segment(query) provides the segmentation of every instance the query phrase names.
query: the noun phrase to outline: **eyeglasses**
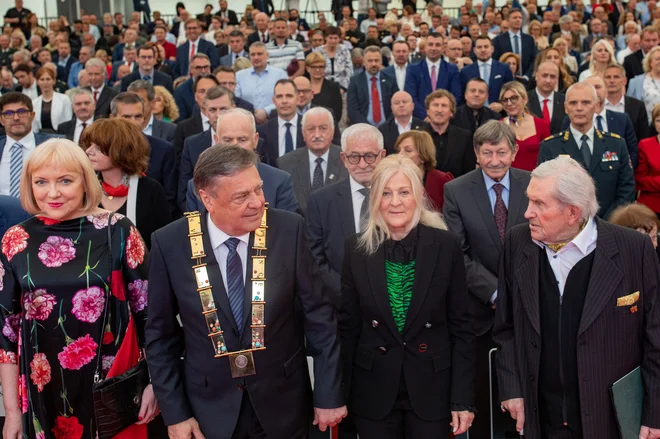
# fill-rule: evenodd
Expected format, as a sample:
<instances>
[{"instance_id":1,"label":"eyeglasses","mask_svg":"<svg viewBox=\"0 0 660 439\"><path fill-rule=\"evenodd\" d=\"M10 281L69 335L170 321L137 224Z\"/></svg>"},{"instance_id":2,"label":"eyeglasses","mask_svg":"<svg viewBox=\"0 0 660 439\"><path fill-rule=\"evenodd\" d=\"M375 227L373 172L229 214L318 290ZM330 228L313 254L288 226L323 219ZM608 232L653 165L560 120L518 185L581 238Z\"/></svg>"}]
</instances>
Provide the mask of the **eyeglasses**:
<instances>
[{"instance_id":1,"label":"eyeglasses","mask_svg":"<svg viewBox=\"0 0 660 439\"><path fill-rule=\"evenodd\" d=\"M19 109L15 111L9 110L8 110L1 113L3 118L6 120L9 120L13 119L17 114L21 119L28 117L31 112L27 109Z\"/></svg>"},{"instance_id":2,"label":"eyeglasses","mask_svg":"<svg viewBox=\"0 0 660 439\"><path fill-rule=\"evenodd\" d=\"M506 104L510 102L510 103L514 105L519 102L520 97L516 95L514 95L508 98L502 98L501 101L502 104Z\"/></svg>"},{"instance_id":3,"label":"eyeglasses","mask_svg":"<svg viewBox=\"0 0 660 439\"><path fill-rule=\"evenodd\" d=\"M363 155L357 154L346 155L345 158L346 157L350 164L356 165L359 164L362 159L368 164L374 164L378 157L378 154L368 153Z\"/></svg>"}]
</instances>

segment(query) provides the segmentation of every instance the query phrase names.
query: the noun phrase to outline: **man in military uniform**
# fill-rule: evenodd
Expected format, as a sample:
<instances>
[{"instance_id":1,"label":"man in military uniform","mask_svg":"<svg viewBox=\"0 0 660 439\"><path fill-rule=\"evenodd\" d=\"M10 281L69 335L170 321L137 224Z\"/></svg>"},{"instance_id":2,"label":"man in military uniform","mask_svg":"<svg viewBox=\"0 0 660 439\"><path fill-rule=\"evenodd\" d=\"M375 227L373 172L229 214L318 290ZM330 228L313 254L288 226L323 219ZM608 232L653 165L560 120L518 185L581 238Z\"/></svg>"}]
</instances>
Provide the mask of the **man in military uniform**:
<instances>
[{"instance_id":1,"label":"man in military uniform","mask_svg":"<svg viewBox=\"0 0 660 439\"><path fill-rule=\"evenodd\" d=\"M607 219L613 210L622 205L634 201L634 176L626 144L618 134L599 131L594 126L593 121L597 103L597 95L595 90L590 84L576 83L569 88L566 94L565 109L570 121L570 128L546 139L541 145L538 160L539 164L560 156L569 156L583 165L595 181L599 206L598 216Z\"/></svg>"}]
</instances>

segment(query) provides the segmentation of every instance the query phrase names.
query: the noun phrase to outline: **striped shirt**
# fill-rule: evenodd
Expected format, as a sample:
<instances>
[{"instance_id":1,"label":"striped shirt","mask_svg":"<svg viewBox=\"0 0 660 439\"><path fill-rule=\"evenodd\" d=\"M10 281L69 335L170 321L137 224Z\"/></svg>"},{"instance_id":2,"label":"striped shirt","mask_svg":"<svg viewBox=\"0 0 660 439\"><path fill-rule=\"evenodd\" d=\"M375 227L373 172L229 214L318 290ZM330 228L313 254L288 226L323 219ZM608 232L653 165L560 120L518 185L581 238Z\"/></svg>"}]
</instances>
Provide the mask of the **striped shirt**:
<instances>
[{"instance_id":1,"label":"striped shirt","mask_svg":"<svg viewBox=\"0 0 660 439\"><path fill-rule=\"evenodd\" d=\"M269 65L279 68L285 71L294 59L301 61L304 61L304 53L302 45L300 42L288 39L285 42L282 46L278 46L275 40L273 39L266 44L269 55Z\"/></svg>"}]
</instances>

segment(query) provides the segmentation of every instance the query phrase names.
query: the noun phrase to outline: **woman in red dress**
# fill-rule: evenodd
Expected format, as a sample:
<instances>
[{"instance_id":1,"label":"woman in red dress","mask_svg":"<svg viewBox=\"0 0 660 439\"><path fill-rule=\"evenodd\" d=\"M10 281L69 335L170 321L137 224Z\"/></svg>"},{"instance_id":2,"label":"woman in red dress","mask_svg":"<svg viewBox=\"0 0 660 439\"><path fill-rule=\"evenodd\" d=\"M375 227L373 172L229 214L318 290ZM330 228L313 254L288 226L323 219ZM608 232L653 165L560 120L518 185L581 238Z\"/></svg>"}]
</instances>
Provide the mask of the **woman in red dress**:
<instances>
[{"instance_id":1,"label":"woman in red dress","mask_svg":"<svg viewBox=\"0 0 660 439\"><path fill-rule=\"evenodd\" d=\"M527 108L528 96L524 87L520 82L512 81L505 84L502 88L500 94L500 102L507 115L504 122L509 124L515 133L518 150L512 166L516 168L532 171L536 166L541 142L551 134L548 121L536 117L531 114Z\"/></svg>"},{"instance_id":2,"label":"woman in red dress","mask_svg":"<svg viewBox=\"0 0 660 439\"><path fill-rule=\"evenodd\" d=\"M431 136L427 133L422 131L410 130L400 135L397 140L394 146L395 151L411 159L415 164L421 168L424 173L423 183L429 200L433 203L434 210L442 212L444 197L444 184L454 179L454 176L449 172L443 172L435 169L436 163L436 150Z\"/></svg>"},{"instance_id":3,"label":"woman in red dress","mask_svg":"<svg viewBox=\"0 0 660 439\"><path fill-rule=\"evenodd\" d=\"M638 202L647 206L660 218L660 136L657 135L640 141L638 146L639 152L639 164L635 171L636 188L639 192ZM660 129L660 103L654 107L652 114L652 120L656 129Z\"/></svg>"}]
</instances>

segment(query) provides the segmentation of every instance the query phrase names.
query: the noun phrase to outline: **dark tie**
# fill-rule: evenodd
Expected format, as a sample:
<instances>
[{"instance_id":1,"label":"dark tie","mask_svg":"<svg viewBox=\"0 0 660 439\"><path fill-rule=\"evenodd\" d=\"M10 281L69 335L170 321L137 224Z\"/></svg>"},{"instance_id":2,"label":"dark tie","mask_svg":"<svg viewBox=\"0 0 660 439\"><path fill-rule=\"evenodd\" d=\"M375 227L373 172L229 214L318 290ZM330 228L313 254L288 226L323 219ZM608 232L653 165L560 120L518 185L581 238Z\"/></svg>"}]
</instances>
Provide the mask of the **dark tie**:
<instances>
[{"instance_id":1,"label":"dark tie","mask_svg":"<svg viewBox=\"0 0 660 439\"><path fill-rule=\"evenodd\" d=\"M543 119L545 119L549 124L551 121L551 119L549 111L548 104L549 99L544 99L543 102L543 107L542 111Z\"/></svg>"},{"instance_id":2,"label":"dark tie","mask_svg":"<svg viewBox=\"0 0 660 439\"><path fill-rule=\"evenodd\" d=\"M237 251L237 247L240 241L236 238L230 238L223 243L229 250L226 263L227 291L230 307L240 333L242 333L243 325L244 284L242 262Z\"/></svg>"},{"instance_id":3,"label":"dark tie","mask_svg":"<svg viewBox=\"0 0 660 439\"><path fill-rule=\"evenodd\" d=\"M143 77L143 80L146 81L150 81L151 77L147 75Z\"/></svg>"},{"instance_id":4,"label":"dark tie","mask_svg":"<svg viewBox=\"0 0 660 439\"><path fill-rule=\"evenodd\" d=\"M82 129L80 133L79 139L81 138L83 133L84 133L85 130L87 125L86 122L83 122L82 125Z\"/></svg>"},{"instance_id":5,"label":"dark tie","mask_svg":"<svg viewBox=\"0 0 660 439\"><path fill-rule=\"evenodd\" d=\"M589 148L588 141L588 137L585 133L581 138L581 143L580 150L582 153L585 163L586 167L588 168L590 167L591 159L591 152Z\"/></svg>"},{"instance_id":6,"label":"dark tie","mask_svg":"<svg viewBox=\"0 0 660 439\"><path fill-rule=\"evenodd\" d=\"M520 56L520 46L519 37L518 35L514 35L514 53Z\"/></svg>"},{"instance_id":7,"label":"dark tie","mask_svg":"<svg viewBox=\"0 0 660 439\"><path fill-rule=\"evenodd\" d=\"M360 212L360 233L366 229L369 218L369 213L368 208L370 197L370 192L369 188L362 188L358 190L364 197L361 207Z\"/></svg>"},{"instance_id":8,"label":"dark tie","mask_svg":"<svg viewBox=\"0 0 660 439\"><path fill-rule=\"evenodd\" d=\"M597 118L597 129L600 131L604 131L602 121L603 117L600 115L598 115Z\"/></svg>"},{"instance_id":9,"label":"dark tie","mask_svg":"<svg viewBox=\"0 0 660 439\"><path fill-rule=\"evenodd\" d=\"M315 159L316 165L314 170L311 190L313 191L322 187L324 183L322 166L323 158L319 157Z\"/></svg>"},{"instance_id":10,"label":"dark tie","mask_svg":"<svg viewBox=\"0 0 660 439\"><path fill-rule=\"evenodd\" d=\"M288 122L284 124L286 128L285 139L285 153L287 153L292 152L294 148L293 144L293 140L292 136L291 131L292 124Z\"/></svg>"},{"instance_id":11,"label":"dark tie","mask_svg":"<svg viewBox=\"0 0 660 439\"><path fill-rule=\"evenodd\" d=\"M502 196L502 192L504 188L503 184L498 183L492 186L496 194L496 199L494 209L494 216L499 235L501 242L504 242L505 235L506 231L507 217L507 208L503 200Z\"/></svg>"},{"instance_id":12,"label":"dark tie","mask_svg":"<svg viewBox=\"0 0 660 439\"><path fill-rule=\"evenodd\" d=\"M372 110L372 114L373 120L375 124L380 124L382 116L381 115L380 101L380 97L377 84L377 79L374 75L371 78L371 88Z\"/></svg>"}]
</instances>

